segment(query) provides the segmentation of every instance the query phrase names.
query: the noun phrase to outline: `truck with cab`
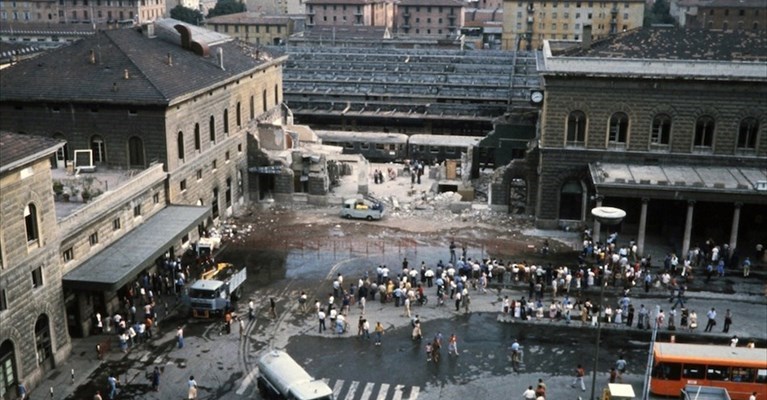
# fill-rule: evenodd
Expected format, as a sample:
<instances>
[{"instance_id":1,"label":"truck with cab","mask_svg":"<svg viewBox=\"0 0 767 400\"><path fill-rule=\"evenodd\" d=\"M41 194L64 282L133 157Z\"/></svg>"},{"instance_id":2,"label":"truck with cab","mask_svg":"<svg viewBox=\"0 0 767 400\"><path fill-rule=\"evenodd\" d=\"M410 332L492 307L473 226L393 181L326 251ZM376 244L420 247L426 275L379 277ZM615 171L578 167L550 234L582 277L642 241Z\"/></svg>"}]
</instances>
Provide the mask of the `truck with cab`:
<instances>
[{"instance_id":1,"label":"truck with cab","mask_svg":"<svg viewBox=\"0 0 767 400\"><path fill-rule=\"evenodd\" d=\"M242 292L242 286L247 277L246 267L238 267L230 263L218 263L211 269L202 273L201 278L192 284L188 292L189 302L193 317L208 318L217 315L223 314L231 305L231 301L239 299Z\"/></svg>"},{"instance_id":2,"label":"truck with cab","mask_svg":"<svg viewBox=\"0 0 767 400\"><path fill-rule=\"evenodd\" d=\"M260 358L257 364L259 371L259 375L257 379L257 384L259 391L264 398L272 398L290 400L334 400L333 391L323 380L315 379L304 370L290 355L283 351L273 350L266 353Z\"/></svg>"}]
</instances>

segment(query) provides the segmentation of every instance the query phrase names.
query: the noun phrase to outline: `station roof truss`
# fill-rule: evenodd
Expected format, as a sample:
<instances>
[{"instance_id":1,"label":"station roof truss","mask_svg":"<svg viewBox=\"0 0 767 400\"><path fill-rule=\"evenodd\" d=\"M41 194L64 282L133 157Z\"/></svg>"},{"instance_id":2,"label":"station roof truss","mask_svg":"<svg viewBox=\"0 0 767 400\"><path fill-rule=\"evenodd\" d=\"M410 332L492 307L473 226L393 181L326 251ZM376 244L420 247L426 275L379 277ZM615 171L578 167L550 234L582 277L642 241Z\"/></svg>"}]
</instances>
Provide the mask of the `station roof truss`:
<instances>
[{"instance_id":1,"label":"station roof truss","mask_svg":"<svg viewBox=\"0 0 767 400\"><path fill-rule=\"evenodd\" d=\"M542 86L537 66L540 59L535 52L519 52L516 56L516 65L512 52L408 49L348 48L324 48L291 47L287 49L289 58L285 65L283 78L285 99L294 113L308 115L332 115L383 116L405 118L476 119L491 119L503 114L508 108L509 101L527 105L530 90Z\"/></svg>"}]
</instances>

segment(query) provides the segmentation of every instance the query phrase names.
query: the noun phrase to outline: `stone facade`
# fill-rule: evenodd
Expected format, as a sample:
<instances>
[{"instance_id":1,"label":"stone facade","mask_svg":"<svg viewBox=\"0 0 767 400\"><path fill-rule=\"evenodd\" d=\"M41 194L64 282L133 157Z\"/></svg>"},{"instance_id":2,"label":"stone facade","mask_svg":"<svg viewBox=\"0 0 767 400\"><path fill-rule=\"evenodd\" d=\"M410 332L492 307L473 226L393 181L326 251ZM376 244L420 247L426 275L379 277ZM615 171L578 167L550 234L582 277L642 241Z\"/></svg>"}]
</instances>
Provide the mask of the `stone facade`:
<instances>
[{"instance_id":1,"label":"stone facade","mask_svg":"<svg viewBox=\"0 0 767 400\"><path fill-rule=\"evenodd\" d=\"M542 69L546 98L540 121L539 162L535 164L537 185L534 195L537 226L545 228L572 227L590 223L590 208L604 204L589 165L609 164L613 165L678 167L691 166L715 169L705 183L696 180L697 189L690 189L686 182L658 182L676 187L676 192L653 187L650 182L625 182L637 185L634 190L614 191L607 203L627 207L632 211L626 221L632 225L639 221L641 243L644 238L644 221L650 201L649 215L659 216L664 208L674 208L674 222L669 225L657 220L650 221L664 229L677 229L684 212L682 202L697 201L699 210L721 209L724 218L706 226L711 218L696 221L701 235L714 235L723 242L729 236L730 246L735 247L738 237L738 211L727 221L734 208L757 220L763 216L756 204L765 199L753 188L739 185L734 190L726 190L716 174L730 167L757 170L766 166L767 88L759 68L764 69L764 63L743 63L713 42L707 56L682 60L650 59L653 48L639 48L631 44L650 34L669 45L662 52L675 51L664 37L676 32L628 33L595 49L582 49L554 57L546 45ZM680 222L685 229L683 251L690 247L691 223ZM614 54L619 49L625 51L624 58L599 58L604 50ZM753 236L755 224L749 224L747 230L741 225L741 236ZM730 43L732 38L721 37L718 43Z\"/></svg>"},{"instance_id":2,"label":"stone facade","mask_svg":"<svg viewBox=\"0 0 767 400\"><path fill-rule=\"evenodd\" d=\"M46 152L24 164L8 170L4 168L0 180L2 230L0 232L0 294L3 306L0 310L0 345L4 350L0 355L2 385L22 377L30 384L41 380L44 373L59 364L69 355L71 348L70 338L66 329L65 310L62 301L61 272L58 251L59 232L54 209L54 199L51 187L50 156L56 151L56 147L49 147ZM36 240L28 240L30 219L36 233ZM15 385L4 389L15 393Z\"/></svg>"}]
</instances>

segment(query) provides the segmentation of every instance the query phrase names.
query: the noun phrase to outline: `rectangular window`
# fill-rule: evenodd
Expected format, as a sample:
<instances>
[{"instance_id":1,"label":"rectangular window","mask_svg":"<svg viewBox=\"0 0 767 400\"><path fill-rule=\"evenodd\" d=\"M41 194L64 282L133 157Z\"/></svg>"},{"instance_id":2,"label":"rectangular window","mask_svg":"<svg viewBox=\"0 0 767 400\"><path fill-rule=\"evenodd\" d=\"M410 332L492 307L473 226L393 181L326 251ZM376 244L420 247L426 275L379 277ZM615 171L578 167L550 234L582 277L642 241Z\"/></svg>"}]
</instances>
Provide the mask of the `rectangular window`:
<instances>
[{"instance_id":1,"label":"rectangular window","mask_svg":"<svg viewBox=\"0 0 767 400\"><path fill-rule=\"evenodd\" d=\"M184 180L181 180L179 186L180 184L180 191L182 192L186 191L187 187L187 184L186 179L182 179Z\"/></svg>"},{"instance_id":2,"label":"rectangular window","mask_svg":"<svg viewBox=\"0 0 767 400\"><path fill-rule=\"evenodd\" d=\"M98 236L98 232L95 232L90 235L89 236L89 243L91 246L95 246L99 241Z\"/></svg>"},{"instance_id":3,"label":"rectangular window","mask_svg":"<svg viewBox=\"0 0 767 400\"><path fill-rule=\"evenodd\" d=\"M113 229L115 231L121 229L121 222L120 218L115 218L112 223Z\"/></svg>"},{"instance_id":4,"label":"rectangular window","mask_svg":"<svg viewBox=\"0 0 767 400\"><path fill-rule=\"evenodd\" d=\"M8 309L8 306L6 292L5 288L0 288L0 312Z\"/></svg>"},{"instance_id":5,"label":"rectangular window","mask_svg":"<svg viewBox=\"0 0 767 400\"><path fill-rule=\"evenodd\" d=\"M31 272L32 284L32 288L38 288L43 286L43 279L42 266L39 266Z\"/></svg>"},{"instance_id":6,"label":"rectangular window","mask_svg":"<svg viewBox=\"0 0 767 400\"><path fill-rule=\"evenodd\" d=\"M202 169L198 169L196 172L196 177L198 181L202 179Z\"/></svg>"},{"instance_id":7,"label":"rectangular window","mask_svg":"<svg viewBox=\"0 0 767 400\"><path fill-rule=\"evenodd\" d=\"M138 204L133 207L133 215L134 217L138 217L141 216L141 206L142 205Z\"/></svg>"},{"instance_id":8,"label":"rectangular window","mask_svg":"<svg viewBox=\"0 0 767 400\"><path fill-rule=\"evenodd\" d=\"M154 195L153 193L153 203L155 204L159 204L160 200L160 198L159 193L155 193Z\"/></svg>"},{"instance_id":9,"label":"rectangular window","mask_svg":"<svg viewBox=\"0 0 767 400\"><path fill-rule=\"evenodd\" d=\"M64 263L68 262L72 260L73 260L74 256L73 248L71 247L67 249L62 253L62 258Z\"/></svg>"},{"instance_id":10,"label":"rectangular window","mask_svg":"<svg viewBox=\"0 0 767 400\"><path fill-rule=\"evenodd\" d=\"M683 368L683 372L682 377L685 379L704 379L706 370L704 365L694 364L685 364Z\"/></svg>"},{"instance_id":11,"label":"rectangular window","mask_svg":"<svg viewBox=\"0 0 767 400\"><path fill-rule=\"evenodd\" d=\"M225 153L225 161L228 162L230 161L230 153L231 152L227 151Z\"/></svg>"},{"instance_id":12,"label":"rectangular window","mask_svg":"<svg viewBox=\"0 0 767 400\"><path fill-rule=\"evenodd\" d=\"M217 160L214 159L212 162L212 169L215 171L217 168Z\"/></svg>"},{"instance_id":13,"label":"rectangular window","mask_svg":"<svg viewBox=\"0 0 767 400\"><path fill-rule=\"evenodd\" d=\"M242 151L242 145L240 142L237 147L238 154L239 153L243 152Z\"/></svg>"}]
</instances>

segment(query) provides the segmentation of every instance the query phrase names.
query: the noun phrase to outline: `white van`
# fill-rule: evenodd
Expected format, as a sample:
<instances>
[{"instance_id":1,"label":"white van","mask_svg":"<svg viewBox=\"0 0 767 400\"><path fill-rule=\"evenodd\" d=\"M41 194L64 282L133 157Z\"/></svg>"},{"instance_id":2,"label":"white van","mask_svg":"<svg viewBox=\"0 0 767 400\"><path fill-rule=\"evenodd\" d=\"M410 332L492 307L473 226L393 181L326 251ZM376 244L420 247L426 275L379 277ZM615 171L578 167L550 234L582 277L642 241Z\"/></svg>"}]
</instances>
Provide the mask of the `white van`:
<instances>
[{"instance_id":1,"label":"white van","mask_svg":"<svg viewBox=\"0 0 767 400\"><path fill-rule=\"evenodd\" d=\"M257 385L262 397L289 400L334 400L332 390L325 382L313 378L293 359L286 352L274 350L263 355L258 361L259 375L257 379Z\"/></svg>"},{"instance_id":2,"label":"white van","mask_svg":"<svg viewBox=\"0 0 767 400\"><path fill-rule=\"evenodd\" d=\"M342 205L340 216L349 219L353 218L371 220L380 220L385 215L384 205L379 201L371 197L365 197L363 198L354 198L345 200Z\"/></svg>"}]
</instances>

